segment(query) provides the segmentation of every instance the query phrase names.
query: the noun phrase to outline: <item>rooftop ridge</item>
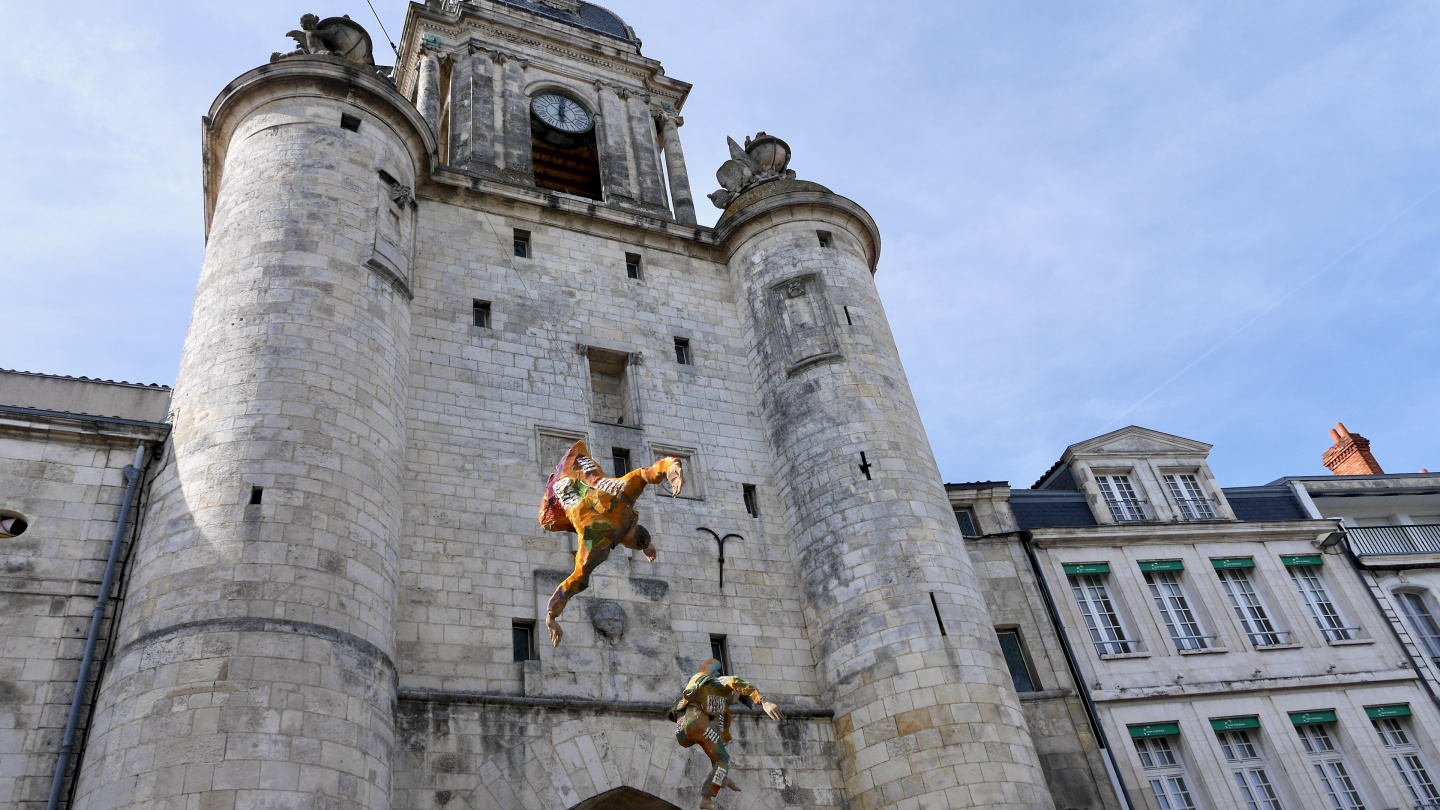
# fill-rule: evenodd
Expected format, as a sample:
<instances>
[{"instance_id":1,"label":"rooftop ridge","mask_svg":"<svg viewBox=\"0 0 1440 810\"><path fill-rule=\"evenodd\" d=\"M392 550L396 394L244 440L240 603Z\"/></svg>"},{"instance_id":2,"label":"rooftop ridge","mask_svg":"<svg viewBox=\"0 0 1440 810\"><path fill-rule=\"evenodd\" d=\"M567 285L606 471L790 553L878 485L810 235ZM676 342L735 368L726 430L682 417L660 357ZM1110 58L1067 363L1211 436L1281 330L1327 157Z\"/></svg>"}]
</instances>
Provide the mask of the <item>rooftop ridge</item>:
<instances>
[{"instance_id":1,"label":"rooftop ridge","mask_svg":"<svg viewBox=\"0 0 1440 810\"><path fill-rule=\"evenodd\" d=\"M169 386L158 384L133 383L126 381L117 381L105 379L52 374L11 369L0 368L0 373L6 373L45 378L88 382L102 384L168 391L173 389Z\"/></svg>"}]
</instances>

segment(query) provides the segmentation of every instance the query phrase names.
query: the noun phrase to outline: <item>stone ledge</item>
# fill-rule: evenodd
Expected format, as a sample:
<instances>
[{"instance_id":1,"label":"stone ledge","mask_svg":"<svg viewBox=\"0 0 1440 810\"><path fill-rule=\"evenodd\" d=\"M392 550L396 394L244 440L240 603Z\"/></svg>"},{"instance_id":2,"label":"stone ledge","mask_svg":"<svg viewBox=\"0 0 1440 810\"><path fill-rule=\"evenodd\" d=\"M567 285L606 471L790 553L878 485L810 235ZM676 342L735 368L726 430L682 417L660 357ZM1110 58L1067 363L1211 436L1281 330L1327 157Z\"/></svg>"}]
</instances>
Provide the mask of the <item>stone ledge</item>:
<instances>
[{"instance_id":1,"label":"stone ledge","mask_svg":"<svg viewBox=\"0 0 1440 810\"><path fill-rule=\"evenodd\" d=\"M597 711L664 716L675 704L668 702L612 701L578 698L517 696L465 691L438 690L422 688L401 688L396 695L400 701L457 704L489 705L560 710ZM825 708L783 707L779 710L789 719L804 719L831 720L834 716L834 710ZM761 708L736 706L731 709L733 715L765 717Z\"/></svg>"}]
</instances>

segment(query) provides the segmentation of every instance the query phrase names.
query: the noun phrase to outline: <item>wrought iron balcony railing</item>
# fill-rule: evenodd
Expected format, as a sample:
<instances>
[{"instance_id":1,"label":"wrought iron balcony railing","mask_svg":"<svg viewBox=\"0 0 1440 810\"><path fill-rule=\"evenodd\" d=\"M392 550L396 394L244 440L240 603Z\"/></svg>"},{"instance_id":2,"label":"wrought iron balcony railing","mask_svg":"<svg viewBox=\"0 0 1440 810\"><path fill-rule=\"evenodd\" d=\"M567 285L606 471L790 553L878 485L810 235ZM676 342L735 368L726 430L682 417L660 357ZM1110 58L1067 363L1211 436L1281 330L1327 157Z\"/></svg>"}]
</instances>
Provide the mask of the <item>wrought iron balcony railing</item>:
<instances>
[{"instance_id":1,"label":"wrought iron balcony railing","mask_svg":"<svg viewBox=\"0 0 1440 810\"><path fill-rule=\"evenodd\" d=\"M1147 504L1143 500L1127 498L1107 498L1106 502L1113 518L1116 522L1136 522L1152 520Z\"/></svg>"},{"instance_id":2,"label":"wrought iron balcony railing","mask_svg":"<svg viewBox=\"0 0 1440 810\"><path fill-rule=\"evenodd\" d=\"M1359 556L1440 553L1440 525L1429 524L1424 525L1347 528L1346 533L1351 542L1353 551Z\"/></svg>"},{"instance_id":3,"label":"wrought iron balcony railing","mask_svg":"<svg viewBox=\"0 0 1440 810\"><path fill-rule=\"evenodd\" d=\"M1218 517L1211 502L1203 499L1176 499L1179 511L1179 520L1183 522L1216 520Z\"/></svg>"}]
</instances>

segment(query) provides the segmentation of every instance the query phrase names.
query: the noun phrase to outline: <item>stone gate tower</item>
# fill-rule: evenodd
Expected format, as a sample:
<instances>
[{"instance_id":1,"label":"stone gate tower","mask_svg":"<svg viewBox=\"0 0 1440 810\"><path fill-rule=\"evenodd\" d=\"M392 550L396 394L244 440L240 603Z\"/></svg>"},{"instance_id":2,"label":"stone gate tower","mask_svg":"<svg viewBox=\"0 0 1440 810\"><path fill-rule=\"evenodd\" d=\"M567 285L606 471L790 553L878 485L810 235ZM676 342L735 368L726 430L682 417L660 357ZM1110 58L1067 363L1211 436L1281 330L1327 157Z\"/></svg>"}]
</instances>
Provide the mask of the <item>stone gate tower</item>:
<instances>
[{"instance_id":1,"label":"stone gate tower","mask_svg":"<svg viewBox=\"0 0 1440 810\"><path fill-rule=\"evenodd\" d=\"M1052 805L873 283L881 239L860 206L788 171L789 146L762 133L720 170L718 227L698 227L678 131L689 85L668 77L618 16L581 0L434 0L410 6L394 80L372 63L369 36L348 18L307 18L295 35L301 47L232 81L204 119L207 250L172 407L173 438L149 498L127 585L116 648L101 687L76 790L76 808L165 807L177 810L694 807L703 755L678 748L663 711L696 664L714 654L783 703L792 719L767 727L742 714L733 751L742 793L725 797L724 807L1048 808ZM548 468L578 438L617 468L680 455L690 471L685 497L646 505L660 560L614 555L566 615L566 641L553 651L535 642L545 599L571 563L573 540L544 533L534 519Z\"/></svg>"}]
</instances>

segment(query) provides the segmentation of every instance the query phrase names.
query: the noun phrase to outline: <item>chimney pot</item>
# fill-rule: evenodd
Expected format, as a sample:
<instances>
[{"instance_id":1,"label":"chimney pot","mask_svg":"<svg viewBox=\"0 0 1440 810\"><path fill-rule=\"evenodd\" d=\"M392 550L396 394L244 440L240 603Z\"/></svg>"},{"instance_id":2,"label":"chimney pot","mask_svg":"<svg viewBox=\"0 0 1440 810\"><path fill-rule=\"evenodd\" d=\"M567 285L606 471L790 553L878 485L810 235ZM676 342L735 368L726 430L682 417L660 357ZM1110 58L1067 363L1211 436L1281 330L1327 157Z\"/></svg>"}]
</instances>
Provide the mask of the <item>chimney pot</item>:
<instances>
[{"instance_id":1,"label":"chimney pot","mask_svg":"<svg viewBox=\"0 0 1440 810\"><path fill-rule=\"evenodd\" d=\"M1341 439L1340 433L1336 429L1331 429L1329 432L1333 443L1338 444L1340 443Z\"/></svg>"},{"instance_id":2,"label":"chimney pot","mask_svg":"<svg viewBox=\"0 0 1440 810\"><path fill-rule=\"evenodd\" d=\"M1341 436L1349 438L1350 434L1348 430L1342 422L1337 422L1336 428Z\"/></svg>"},{"instance_id":3,"label":"chimney pot","mask_svg":"<svg viewBox=\"0 0 1440 810\"><path fill-rule=\"evenodd\" d=\"M1336 422L1336 428L1330 431L1335 444L1322 455L1323 464L1335 474L1344 476L1359 475L1383 475L1384 471L1371 452L1370 443L1366 438L1358 434L1351 434L1343 423Z\"/></svg>"}]
</instances>

